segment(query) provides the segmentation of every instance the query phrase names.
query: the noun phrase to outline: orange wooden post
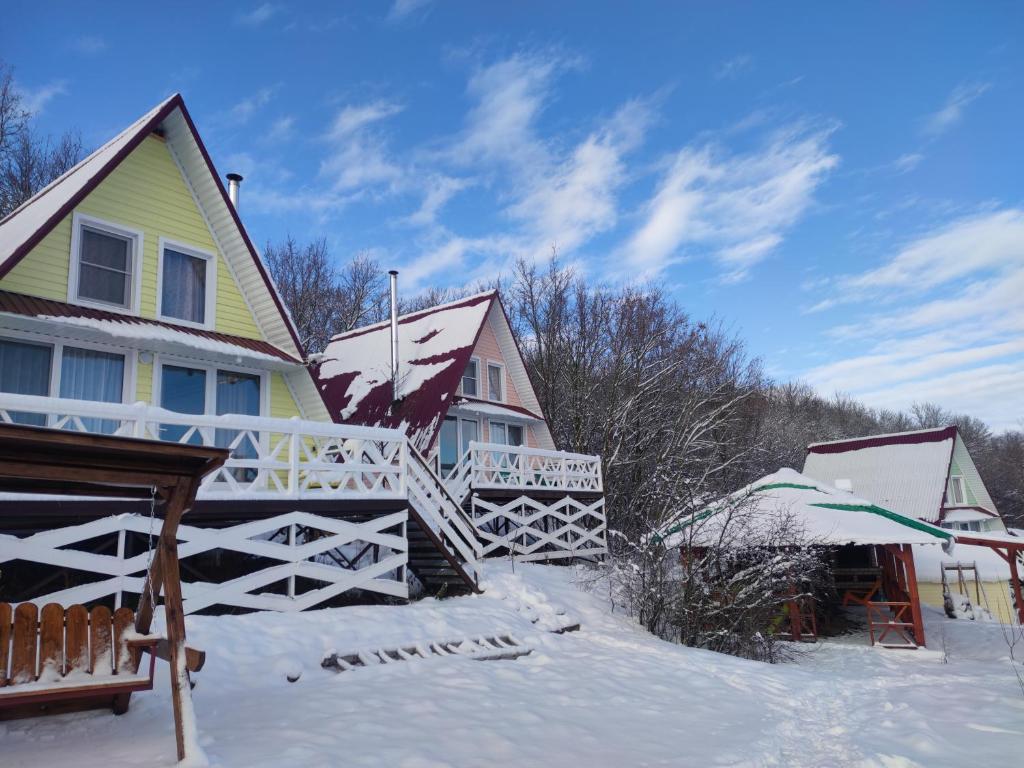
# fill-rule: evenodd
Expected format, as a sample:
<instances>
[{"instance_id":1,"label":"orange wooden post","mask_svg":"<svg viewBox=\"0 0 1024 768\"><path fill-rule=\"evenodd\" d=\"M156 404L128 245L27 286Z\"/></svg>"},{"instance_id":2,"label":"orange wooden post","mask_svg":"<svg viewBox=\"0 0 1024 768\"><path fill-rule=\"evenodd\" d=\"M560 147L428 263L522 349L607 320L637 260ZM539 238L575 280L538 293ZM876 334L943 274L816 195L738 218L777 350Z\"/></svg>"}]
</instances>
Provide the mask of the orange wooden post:
<instances>
[{"instance_id":1,"label":"orange wooden post","mask_svg":"<svg viewBox=\"0 0 1024 768\"><path fill-rule=\"evenodd\" d=\"M1022 594L1022 589L1020 576L1017 564L1017 553L1014 549L1007 547L1007 560L1010 568L1011 578L1011 584L1015 600L1018 622L1024 626L1024 594Z\"/></svg>"},{"instance_id":2,"label":"orange wooden post","mask_svg":"<svg viewBox=\"0 0 1024 768\"><path fill-rule=\"evenodd\" d=\"M913 617L915 640L918 646L926 645L916 574L912 546L905 543L902 547L904 555L904 564L906 572L907 589Z\"/></svg>"}]
</instances>

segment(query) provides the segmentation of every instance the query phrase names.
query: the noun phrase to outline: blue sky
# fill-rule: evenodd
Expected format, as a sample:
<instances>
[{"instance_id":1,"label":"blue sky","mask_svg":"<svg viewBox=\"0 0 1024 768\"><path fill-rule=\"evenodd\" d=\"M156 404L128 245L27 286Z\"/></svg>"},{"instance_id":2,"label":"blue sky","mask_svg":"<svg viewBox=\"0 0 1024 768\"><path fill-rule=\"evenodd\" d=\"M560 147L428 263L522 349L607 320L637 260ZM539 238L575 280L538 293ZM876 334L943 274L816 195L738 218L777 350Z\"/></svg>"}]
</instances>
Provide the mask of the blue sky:
<instances>
[{"instance_id":1,"label":"blue sky","mask_svg":"<svg viewBox=\"0 0 1024 768\"><path fill-rule=\"evenodd\" d=\"M604 280L653 280L666 286L696 318L716 316L741 335L775 378L803 378L825 393L844 391L874 406L902 408L926 399L979 416L997 428L1020 427L1024 418L1024 149L1024 7L1018 3L732 4L553 2L489 3L400 0L378 3L139 4L8 3L0 36L0 49L44 131L78 127L88 147L97 146L174 90L182 92L221 172L242 172L242 215L256 242L325 235L339 259L366 250L403 271L403 289L464 283L498 273L517 257L544 258L555 246L564 261Z\"/></svg>"}]
</instances>

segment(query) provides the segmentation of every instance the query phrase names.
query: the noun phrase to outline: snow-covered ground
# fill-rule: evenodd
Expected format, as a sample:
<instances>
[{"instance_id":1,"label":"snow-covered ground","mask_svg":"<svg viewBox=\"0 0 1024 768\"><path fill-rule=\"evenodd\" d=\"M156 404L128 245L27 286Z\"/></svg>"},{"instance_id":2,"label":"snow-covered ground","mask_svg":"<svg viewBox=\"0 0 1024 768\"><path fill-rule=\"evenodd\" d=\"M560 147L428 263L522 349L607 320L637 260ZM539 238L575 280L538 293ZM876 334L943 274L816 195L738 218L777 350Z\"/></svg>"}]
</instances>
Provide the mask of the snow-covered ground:
<instances>
[{"instance_id":1,"label":"snow-covered ground","mask_svg":"<svg viewBox=\"0 0 1024 768\"><path fill-rule=\"evenodd\" d=\"M871 649L855 636L807 647L798 662L772 666L671 645L644 633L625 617L611 614L601 595L579 590L572 569L488 563L485 595L391 607L357 607L289 615L265 613L233 617L188 617L189 642L209 653L194 696L203 747L212 764L226 766L379 766L402 768L572 765L581 768L651 766L997 766L1018 764L1024 751L1024 696L1013 672L1000 625L946 620L937 611L926 614L930 649L914 652ZM0 723L0 766L152 766L173 763L174 748L166 665L158 664L158 689L134 696L130 712L120 718L102 711ZM477 661L466 658L432 658L337 673L319 668L323 653L508 632L535 648L533 654L513 661ZM570 618L581 621L582 631L559 635L543 631ZM290 684L285 677L301 669L301 679Z\"/></svg>"}]
</instances>

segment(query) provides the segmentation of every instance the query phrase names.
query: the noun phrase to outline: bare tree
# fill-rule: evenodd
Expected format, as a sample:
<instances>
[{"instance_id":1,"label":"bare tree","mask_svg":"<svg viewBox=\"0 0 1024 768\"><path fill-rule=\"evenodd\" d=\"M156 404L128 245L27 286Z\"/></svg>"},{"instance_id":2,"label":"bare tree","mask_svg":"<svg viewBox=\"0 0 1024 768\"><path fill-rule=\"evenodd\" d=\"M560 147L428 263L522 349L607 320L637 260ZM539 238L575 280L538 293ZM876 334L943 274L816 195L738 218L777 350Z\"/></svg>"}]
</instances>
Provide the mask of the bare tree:
<instances>
[{"instance_id":1,"label":"bare tree","mask_svg":"<svg viewBox=\"0 0 1024 768\"><path fill-rule=\"evenodd\" d=\"M0 61L0 216L5 215L19 206L48 184L78 163L84 152L79 134L71 131L66 132L58 139L38 135L32 128L31 113L24 109L21 97L14 85L12 70Z\"/></svg>"}]
</instances>

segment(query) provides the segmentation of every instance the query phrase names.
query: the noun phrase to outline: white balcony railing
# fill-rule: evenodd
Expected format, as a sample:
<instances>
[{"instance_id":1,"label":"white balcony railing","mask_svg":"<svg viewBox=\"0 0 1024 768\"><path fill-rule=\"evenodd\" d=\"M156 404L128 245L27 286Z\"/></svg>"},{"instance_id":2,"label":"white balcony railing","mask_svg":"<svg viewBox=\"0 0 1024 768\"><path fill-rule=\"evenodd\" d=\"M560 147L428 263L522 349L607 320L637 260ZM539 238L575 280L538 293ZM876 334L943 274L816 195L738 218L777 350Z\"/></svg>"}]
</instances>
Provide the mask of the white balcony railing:
<instances>
[{"instance_id":1,"label":"white balcony railing","mask_svg":"<svg viewBox=\"0 0 1024 768\"><path fill-rule=\"evenodd\" d=\"M229 448L233 455L220 470L206 478L198 493L199 499L352 498L405 498L408 443L402 431L330 423L240 415L198 415L177 413L143 403L121 404L0 393L0 421L27 423L59 429L153 439Z\"/></svg>"},{"instance_id":2,"label":"white balcony railing","mask_svg":"<svg viewBox=\"0 0 1024 768\"><path fill-rule=\"evenodd\" d=\"M471 489L575 492L601 494L603 490L600 458L596 456L527 447L475 442L471 442L468 450L446 478L446 484L457 499L464 499Z\"/></svg>"}]
</instances>

